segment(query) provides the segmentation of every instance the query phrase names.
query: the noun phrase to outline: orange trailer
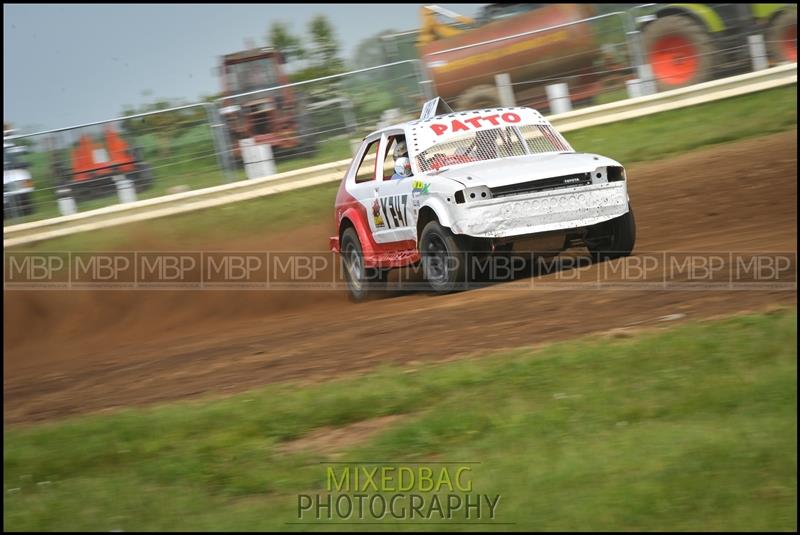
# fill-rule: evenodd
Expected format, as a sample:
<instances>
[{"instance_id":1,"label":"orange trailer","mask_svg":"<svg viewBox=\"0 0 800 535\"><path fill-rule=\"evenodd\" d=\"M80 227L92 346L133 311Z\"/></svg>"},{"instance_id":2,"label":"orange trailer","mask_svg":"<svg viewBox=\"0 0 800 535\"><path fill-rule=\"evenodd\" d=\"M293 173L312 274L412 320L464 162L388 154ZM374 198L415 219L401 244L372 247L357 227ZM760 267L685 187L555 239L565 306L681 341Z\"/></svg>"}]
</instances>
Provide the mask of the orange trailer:
<instances>
[{"instance_id":1,"label":"orange trailer","mask_svg":"<svg viewBox=\"0 0 800 535\"><path fill-rule=\"evenodd\" d=\"M139 158L139 151L130 148L128 144L110 125L104 129L104 144L97 143L89 133L81 136L71 155L72 167L70 176L66 183L81 195L95 197L115 192L114 179L122 175L134 183L138 192L152 186L152 169Z\"/></svg>"}]
</instances>

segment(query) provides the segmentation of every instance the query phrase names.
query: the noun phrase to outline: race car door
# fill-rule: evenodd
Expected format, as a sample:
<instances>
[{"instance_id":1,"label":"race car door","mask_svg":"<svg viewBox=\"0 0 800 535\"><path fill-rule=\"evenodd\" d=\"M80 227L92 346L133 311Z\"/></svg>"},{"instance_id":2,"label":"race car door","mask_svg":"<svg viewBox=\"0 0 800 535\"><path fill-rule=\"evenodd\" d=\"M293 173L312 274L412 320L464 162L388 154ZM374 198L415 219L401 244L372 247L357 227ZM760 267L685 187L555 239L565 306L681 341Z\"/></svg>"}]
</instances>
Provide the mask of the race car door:
<instances>
[{"instance_id":1,"label":"race car door","mask_svg":"<svg viewBox=\"0 0 800 535\"><path fill-rule=\"evenodd\" d=\"M384 220L380 212L377 199L378 195L377 166L377 155L381 139L380 134L366 138L354 159L354 163L348 171L347 182L347 190L364 208L370 231L374 237L376 231L385 227Z\"/></svg>"},{"instance_id":2,"label":"race car door","mask_svg":"<svg viewBox=\"0 0 800 535\"><path fill-rule=\"evenodd\" d=\"M374 236L376 243L391 243L411 240L416 241L416 212L411 195L414 181L413 176L392 179L394 172L394 150L397 143L405 137L402 130L388 132L382 135L378 155L378 185L376 198L384 226L375 229Z\"/></svg>"}]
</instances>

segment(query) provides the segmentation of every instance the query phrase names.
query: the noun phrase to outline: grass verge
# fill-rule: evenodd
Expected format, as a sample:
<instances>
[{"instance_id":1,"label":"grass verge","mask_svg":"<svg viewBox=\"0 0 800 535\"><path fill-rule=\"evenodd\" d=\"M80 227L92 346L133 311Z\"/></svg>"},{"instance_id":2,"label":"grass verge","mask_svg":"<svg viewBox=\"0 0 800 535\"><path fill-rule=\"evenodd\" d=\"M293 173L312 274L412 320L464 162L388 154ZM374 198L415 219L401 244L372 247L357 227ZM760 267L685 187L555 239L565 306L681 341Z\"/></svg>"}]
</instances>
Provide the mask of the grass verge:
<instances>
[{"instance_id":1,"label":"grass verge","mask_svg":"<svg viewBox=\"0 0 800 535\"><path fill-rule=\"evenodd\" d=\"M604 154L628 165L637 162L659 159L705 146L797 128L797 87L792 86L779 88L640 118L570 132L565 135L577 150ZM25 250L107 250L136 248L136 242L145 235L178 247L193 248L213 240L217 243L302 225L310 221L321 221L332 217L333 202L338 184L331 183L220 207L80 234L20 247ZM336 148L333 144L325 155L332 160L345 159L351 155L345 142Z\"/></svg>"},{"instance_id":2,"label":"grass verge","mask_svg":"<svg viewBox=\"0 0 800 535\"><path fill-rule=\"evenodd\" d=\"M58 423L4 429L4 523L7 530L192 530L381 529L376 525L296 525L298 493L325 493L325 456L311 452L283 453L280 445L322 426L340 426L394 413L408 416L370 439L343 449L336 461L374 460L408 462L431 460L480 462L472 468L473 492L502 495L495 521L515 523L499 528L535 530L796 530L797 447L796 310L742 316L617 339L592 337L530 349L503 352L480 358L406 368L385 368L362 378L348 378L311 386L277 385L224 399L188 402L81 417ZM422 526L390 525L388 529L448 529L446 524ZM494 529L494 525L449 525L451 529Z\"/></svg>"},{"instance_id":3,"label":"grass verge","mask_svg":"<svg viewBox=\"0 0 800 535\"><path fill-rule=\"evenodd\" d=\"M653 160L711 145L788 130L797 126L797 85L792 85L652 115L569 132L564 135L577 151L596 152L611 157L625 164Z\"/></svg>"}]
</instances>

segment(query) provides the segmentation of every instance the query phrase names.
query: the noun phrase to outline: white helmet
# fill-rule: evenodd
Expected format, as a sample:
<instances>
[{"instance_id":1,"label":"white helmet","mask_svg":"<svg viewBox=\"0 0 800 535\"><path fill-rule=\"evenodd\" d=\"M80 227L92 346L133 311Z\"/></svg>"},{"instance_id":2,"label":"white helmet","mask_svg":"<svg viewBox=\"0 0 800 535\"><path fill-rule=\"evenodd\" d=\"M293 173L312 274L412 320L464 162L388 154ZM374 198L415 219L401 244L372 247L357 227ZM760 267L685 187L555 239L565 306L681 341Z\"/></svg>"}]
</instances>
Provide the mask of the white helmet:
<instances>
[{"instance_id":1,"label":"white helmet","mask_svg":"<svg viewBox=\"0 0 800 535\"><path fill-rule=\"evenodd\" d=\"M404 156L408 156L408 152L406 143L403 138L396 143L394 148L393 155L394 159L396 160L400 157Z\"/></svg>"},{"instance_id":2,"label":"white helmet","mask_svg":"<svg viewBox=\"0 0 800 535\"><path fill-rule=\"evenodd\" d=\"M395 162L395 168L394 166L395 173L403 177L411 176L412 173L410 159L404 156L396 159Z\"/></svg>"}]
</instances>

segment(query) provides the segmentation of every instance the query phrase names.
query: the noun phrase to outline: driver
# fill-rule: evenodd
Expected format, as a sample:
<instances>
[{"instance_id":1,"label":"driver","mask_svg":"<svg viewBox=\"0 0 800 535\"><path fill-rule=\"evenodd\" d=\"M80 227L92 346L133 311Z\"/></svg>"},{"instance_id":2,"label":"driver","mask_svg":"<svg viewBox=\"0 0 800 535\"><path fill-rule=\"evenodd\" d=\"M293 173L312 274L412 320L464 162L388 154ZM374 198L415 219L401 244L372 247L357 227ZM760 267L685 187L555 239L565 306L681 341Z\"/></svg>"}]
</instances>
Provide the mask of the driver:
<instances>
[{"instance_id":1,"label":"driver","mask_svg":"<svg viewBox=\"0 0 800 535\"><path fill-rule=\"evenodd\" d=\"M402 179L411 176L412 173L410 161L408 154L406 142L404 138L400 138L395 145L393 155L395 163L394 168L394 173L391 177L391 180Z\"/></svg>"},{"instance_id":2,"label":"driver","mask_svg":"<svg viewBox=\"0 0 800 535\"><path fill-rule=\"evenodd\" d=\"M475 133L475 137L469 145L460 145L454 152L454 156L465 158L469 161L476 159L479 160L489 160L497 158L497 129L480 130Z\"/></svg>"},{"instance_id":3,"label":"driver","mask_svg":"<svg viewBox=\"0 0 800 535\"><path fill-rule=\"evenodd\" d=\"M476 132L475 142L476 154L477 159L482 160L489 160L498 158L497 149L497 129L491 129Z\"/></svg>"}]
</instances>

